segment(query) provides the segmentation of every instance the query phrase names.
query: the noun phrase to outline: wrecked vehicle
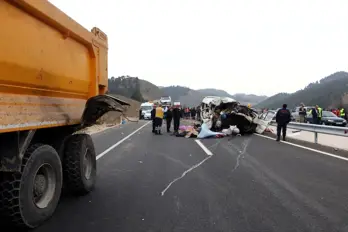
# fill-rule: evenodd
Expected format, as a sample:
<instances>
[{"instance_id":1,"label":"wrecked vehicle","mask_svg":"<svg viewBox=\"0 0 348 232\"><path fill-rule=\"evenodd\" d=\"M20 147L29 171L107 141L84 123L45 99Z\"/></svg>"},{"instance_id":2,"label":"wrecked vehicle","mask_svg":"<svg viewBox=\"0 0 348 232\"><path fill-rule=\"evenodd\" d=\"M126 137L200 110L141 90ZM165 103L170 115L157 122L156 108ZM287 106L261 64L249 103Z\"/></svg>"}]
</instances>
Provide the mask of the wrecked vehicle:
<instances>
[{"instance_id":1,"label":"wrecked vehicle","mask_svg":"<svg viewBox=\"0 0 348 232\"><path fill-rule=\"evenodd\" d=\"M239 130L241 135L248 133L253 133L257 131L258 124L253 120L258 117L258 113L254 110L245 105L240 104L239 102L231 98L227 97L211 96L206 96L202 101L201 106L201 121L207 124L211 131L221 131L230 128L231 125L236 126Z\"/></svg>"}]
</instances>

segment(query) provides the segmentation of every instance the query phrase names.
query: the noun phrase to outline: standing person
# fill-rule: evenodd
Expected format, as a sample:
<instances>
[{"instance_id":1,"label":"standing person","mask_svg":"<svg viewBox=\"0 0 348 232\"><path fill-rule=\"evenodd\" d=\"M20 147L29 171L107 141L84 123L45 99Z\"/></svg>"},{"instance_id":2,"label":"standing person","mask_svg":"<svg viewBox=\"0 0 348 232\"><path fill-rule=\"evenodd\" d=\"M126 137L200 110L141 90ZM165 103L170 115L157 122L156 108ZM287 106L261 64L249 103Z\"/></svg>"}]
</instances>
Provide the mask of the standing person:
<instances>
[{"instance_id":1,"label":"standing person","mask_svg":"<svg viewBox=\"0 0 348 232\"><path fill-rule=\"evenodd\" d=\"M173 114L171 106L170 108L168 108L166 115L166 121L167 131L169 134L171 125Z\"/></svg>"},{"instance_id":2,"label":"standing person","mask_svg":"<svg viewBox=\"0 0 348 232\"><path fill-rule=\"evenodd\" d=\"M191 109L191 119L194 120L195 120L196 112L196 110L193 106Z\"/></svg>"},{"instance_id":3,"label":"standing person","mask_svg":"<svg viewBox=\"0 0 348 232\"><path fill-rule=\"evenodd\" d=\"M197 117L196 117L198 122L199 120L200 122L200 118L201 114L200 116L201 112L201 107L198 106L197 109Z\"/></svg>"},{"instance_id":4,"label":"standing person","mask_svg":"<svg viewBox=\"0 0 348 232\"><path fill-rule=\"evenodd\" d=\"M318 116L317 109L316 108L312 108L309 112L310 115L311 113L312 117L312 123L314 124L318 124Z\"/></svg>"},{"instance_id":5,"label":"standing person","mask_svg":"<svg viewBox=\"0 0 348 232\"><path fill-rule=\"evenodd\" d=\"M164 106L163 109L164 114L163 119L167 119L166 118L168 107L166 106Z\"/></svg>"},{"instance_id":6,"label":"standing person","mask_svg":"<svg viewBox=\"0 0 348 232\"><path fill-rule=\"evenodd\" d=\"M155 119L156 105L153 105L153 108L151 112L152 127L152 133L155 133Z\"/></svg>"},{"instance_id":7,"label":"standing person","mask_svg":"<svg viewBox=\"0 0 348 232\"><path fill-rule=\"evenodd\" d=\"M191 108L187 107L186 112L186 119L189 119L190 117L190 109Z\"/></svg>"},{"instance_id":8,"label":"standing person","mask_svg":"<svg viewBox=\"0 0 348 232\"><path fill-rule=\"evenodd\" d=\"M340 110L337 108L334 113L339 117L340 117Z\"/></svg>"},{"instance_id":9,"label":"standing person","mask_svg":"<svg viewBox=\"0 0 348 232\"><path fill-rule=\"evenodd\" d=\"M174 108L172 113L174 124L174 134L177 134L178 132L179 126L180 126L181 110L179 107L180 106L175 106L175 108Z\"/></svg>"},{"instance_id":10,"label":"standing person","mask_svg":"<svg viewBox=\"0 0 348 232\"><path fill-rule=\"evenodd\" d=\"M343 120L346 116L345 111L343 107L341 107L339 111L339 117L343 118Z\"/></svg>"},{"instance_id":11,"label":"standing person","mask_svg":"<svg viewBox=\"0 0 348 232\"><path fill-rule=\"evenodd\" d=\"M282 109L279 109L276 114L277 130L277 140L275 141L280 141L280 136L282 130L283 141L286 141L286 133L287 125L291 120L291 114L289 110L287 108L287 104L283 104Z\"/></svg>"},{"instance_id":12,"label":"standing person","mask_svg":"<svg viewBox=\"0 0 348 232\"><path fill-rule=\"evenodd\" d=\"M164 112L163 107L162 109L161 105L160 103L158 107L156 107L155 112L155 134L161 134L161 129L163 120Z\"/></svg>"},{"instance_id":13,"label":"standing person","mask_svg":"<svg viewBox=\"0 0 348 232\"><path fill-rule=\"evenodd\" d=\"M139 120L143 119L142 118L142 109L140 107L139 112Z\"/></svg>"},{"instance_id":14,"label":"standing person","mask_svg":"<svg viewBox=\"0 0 348 232\"><path fill-rule=\"evenodd\" d=\"M304 123L305 122L306 110L304 107L304 105L302 102L301 105L299 109L299 117L300 123Z\"/></svg>"},{"instance_id":15,"label":"standing person","mask_svg":"<svg viewBox=\"0 0 348 232\"><path fill-rule=\"evenodd\" d=\"M316 104L316 108L318 116L318 123L316 124L321 124L322 114L322 110L323 112L322 108L317 105Z\"/></svg>"}]
</instances>

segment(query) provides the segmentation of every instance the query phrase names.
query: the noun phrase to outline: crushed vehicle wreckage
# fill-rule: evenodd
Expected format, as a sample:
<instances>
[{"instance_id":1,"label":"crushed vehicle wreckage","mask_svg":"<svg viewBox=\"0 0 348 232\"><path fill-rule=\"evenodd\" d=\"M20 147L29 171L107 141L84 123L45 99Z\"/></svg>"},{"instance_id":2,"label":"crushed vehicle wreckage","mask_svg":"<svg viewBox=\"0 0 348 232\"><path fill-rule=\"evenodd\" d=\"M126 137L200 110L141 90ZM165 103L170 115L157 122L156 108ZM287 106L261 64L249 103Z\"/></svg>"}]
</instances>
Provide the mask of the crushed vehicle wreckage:
<instances>
[{"instance_id":1,"label":"crushed vehicle wreckage","mask_svg":"<svg viewBox=\"0 0 348 232\"><path fill-rule=\"evenodd\" d=\"M195 122L193 126L179 126L179 133L175 136L190 138L192 137L201 139L204 138L219 138L230 135L240 135L256 133L262 134L268 127L270 120L266 120L260 117L257 111L245 105L241 104L237 101L228 97L208 96L202 99L200 107L200 123Z\"/></svg>"},{"instance_id":2,"label":"crushed vehicle wreckage","mask_svg":"<svg viewBox=\"0 0 348 232\"><path fill-rule=\"evenodd\" d=\"M203 124L206 124L211 131L218 132L222 131L223 132L229 129L238 128L238 130L241 135L248 133L253 133L255 132L260 133L261 131L256 128L258 128L258 124L255 119L258 117L258 113L254 110L245 105L240 104L239 102L229 97L207 96L202 101L201 106L201 119Z\"/></svg>"}]
</instances>

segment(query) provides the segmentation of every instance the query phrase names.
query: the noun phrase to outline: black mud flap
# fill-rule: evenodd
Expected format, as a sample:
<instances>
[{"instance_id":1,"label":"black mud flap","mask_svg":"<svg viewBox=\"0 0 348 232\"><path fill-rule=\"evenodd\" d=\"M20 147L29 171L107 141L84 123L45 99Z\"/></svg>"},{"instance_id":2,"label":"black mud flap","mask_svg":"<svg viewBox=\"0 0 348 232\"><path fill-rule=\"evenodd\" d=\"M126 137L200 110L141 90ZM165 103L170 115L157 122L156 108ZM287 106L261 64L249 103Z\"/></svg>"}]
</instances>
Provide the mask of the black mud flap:
<instances>
[{"instance_id":1,"label":"black mud flap","mask_svg":"<svg viewBox=\"0 0 348 232\"><path fill-rule=\"evenodd\" d=\"M124 110L124 106L129 106L130 104L118 98L108 95L99 95L89 99L86 103L86 105L82 116L81 123L82 127L86 127L95 124L98 119L106 113L110 111L116 111L123 112Z\"/></svg>"}]
</instances>

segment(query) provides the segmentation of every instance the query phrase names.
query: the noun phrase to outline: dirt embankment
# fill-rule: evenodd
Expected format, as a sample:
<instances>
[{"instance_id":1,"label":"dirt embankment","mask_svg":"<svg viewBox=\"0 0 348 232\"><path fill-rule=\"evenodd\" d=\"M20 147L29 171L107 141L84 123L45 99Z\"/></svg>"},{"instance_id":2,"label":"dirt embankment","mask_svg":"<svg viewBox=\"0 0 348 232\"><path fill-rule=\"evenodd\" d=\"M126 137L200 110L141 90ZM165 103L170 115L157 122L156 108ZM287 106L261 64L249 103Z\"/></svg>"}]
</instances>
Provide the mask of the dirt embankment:
<instances>
[{"instance_id":1,"label":"dirt embankment","mask_svg":"<svg viewBox=\"0 0 348 232\"><path fill-rule=\"evenodd\" d=\"M111 94L114 96L130 104L130 106L126 106L122 116L122 112L109 112L105 114L98 120L98 124L102 124L111 125L120 124L122 119L124 116L130 119L131 120L137 120L139 115L139 110L141 103L132 99L119 95Z\"/></svg>"}]
</instances>

